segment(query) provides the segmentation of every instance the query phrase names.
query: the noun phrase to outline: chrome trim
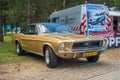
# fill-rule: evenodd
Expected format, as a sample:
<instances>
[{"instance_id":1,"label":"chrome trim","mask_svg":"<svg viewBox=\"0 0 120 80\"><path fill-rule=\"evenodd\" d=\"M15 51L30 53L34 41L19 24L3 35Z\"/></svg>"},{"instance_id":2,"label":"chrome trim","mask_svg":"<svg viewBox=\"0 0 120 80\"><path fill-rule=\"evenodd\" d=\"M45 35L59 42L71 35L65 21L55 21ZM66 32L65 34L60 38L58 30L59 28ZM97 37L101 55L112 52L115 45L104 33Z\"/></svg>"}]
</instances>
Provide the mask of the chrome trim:
<instances>
[{"instance_id":1,"label":"chrome trim","mask_svg":"<svg viewBox=\"0 0 120 80\"><path fill-rule=\"evenodd\" d=\"M22 49L25 51L29 53L32 53L37 55L44 56L43 53L36 52L26 49Z\"/></svg>"},{"instance_id":2,"label":"chrome trim","mask_svg":"<svg viewBox=\"0 0 120 80\"><path fill-rule=\"evenodd\" d=\"M78 51L82 52L86 52L99 51L103 51L107 48L99 47L95 47L97 48L89 48L77 49L72 49L73 52L76 51L74 52Z\"/></svg>"},{"instance_id":3,"label":"chrome trim","mask_svg":"<svg viewBox=\"0 0 120 80\"><path fill-rule=\"evenodd\" d=\"M105 48L99 47L101 48L94 48L82 49L75 49L71 51L58 50L57 52L58 54L61 53L74 53L72 54L77 53L81 53L88 52L99 51L103 51L107 49Z\"/></svg>"},{"instance_id":4,"label":"chrome trim","mask_svg":"<svg viewBox=\"0 0 120 80\"><path fill-rule=\"evenodd\" d=\"M77 53L73 55L73 58L76 58L77 54Z\"/></svg>"}]
</instances>

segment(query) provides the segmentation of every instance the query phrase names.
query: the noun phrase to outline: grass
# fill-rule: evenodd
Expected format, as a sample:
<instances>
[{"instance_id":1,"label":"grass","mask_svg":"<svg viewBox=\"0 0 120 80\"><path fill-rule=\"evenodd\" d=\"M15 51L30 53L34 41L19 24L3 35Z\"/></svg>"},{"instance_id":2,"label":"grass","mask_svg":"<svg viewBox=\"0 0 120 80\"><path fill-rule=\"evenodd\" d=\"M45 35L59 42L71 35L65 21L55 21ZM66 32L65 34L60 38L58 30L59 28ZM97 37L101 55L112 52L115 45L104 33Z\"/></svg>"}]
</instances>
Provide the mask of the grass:
<instances>
[{"instance_id":1,"label":"grass","mask_svg":"<svg viewBox=\"0 0 120 80\"><path fill-rule=\"evenodd\" d=\"M20 61L31 60L32 58L28 56L18 56L15 51L15 45L16 44L12 43L12 40L11 35L6 35L8 36L4 36L4 42L2 43L0 43L0 65L2 63L15 62Z\"/></svg>"}]
</instances>

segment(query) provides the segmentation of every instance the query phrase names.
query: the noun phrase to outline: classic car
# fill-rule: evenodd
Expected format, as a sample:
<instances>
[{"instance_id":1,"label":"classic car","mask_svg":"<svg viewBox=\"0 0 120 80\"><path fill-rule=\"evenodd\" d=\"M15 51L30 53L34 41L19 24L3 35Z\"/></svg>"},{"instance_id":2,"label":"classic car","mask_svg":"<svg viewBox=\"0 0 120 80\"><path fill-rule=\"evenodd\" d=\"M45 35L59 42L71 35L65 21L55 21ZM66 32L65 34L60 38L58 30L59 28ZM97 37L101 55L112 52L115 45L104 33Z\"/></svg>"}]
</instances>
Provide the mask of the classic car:
<instances>
[{"instance_id":1,"label":"classic car","mask_svg":"<svg viewBox=\"0 0 120 80\"><path fill-rule=\"evenodd\" d=\"M105 13L103 12L101 13L97 13L89 18L89 24L94 25L101 23L101 25L104 25L105 24L104 20L105 22Z\"/></svg>"},{"instance_id":2,"label":"classic car","mask_svg":"<svg viewBox=\"0 0 120 80\"><path fill-rule=\"evenodd\" d=\"M63 58L71 59L72 58L77 58L75 59L81 58L85 58L90 62L97 62L99 58L99 56L106 48L107 40L103 38L97 37L87 36L74 34L67 25L63 24L53 23L32 23L23 28L20 33L14 34L12 38L13 38L13 42L15 43L16 47L16 52L18 55L22 55L26 52L28 52L38 54L45 57L45 61L47 66L50 68L52 68L57 67L58 63L58 57Z\"/></svg>"}]
</instances>

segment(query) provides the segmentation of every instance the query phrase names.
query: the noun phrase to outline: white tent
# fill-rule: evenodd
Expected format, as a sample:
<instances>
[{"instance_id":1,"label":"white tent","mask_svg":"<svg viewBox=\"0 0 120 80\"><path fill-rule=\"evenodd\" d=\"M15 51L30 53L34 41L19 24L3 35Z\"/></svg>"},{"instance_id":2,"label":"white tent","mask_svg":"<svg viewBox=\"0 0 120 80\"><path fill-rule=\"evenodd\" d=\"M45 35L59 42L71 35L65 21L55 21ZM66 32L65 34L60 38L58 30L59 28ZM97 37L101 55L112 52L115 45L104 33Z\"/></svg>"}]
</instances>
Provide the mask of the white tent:
<instances>
[{"instance_id":1,"label":"white tent","mask_svg":"<svg viewBox=\"0 0 120 80\"><path fill-rule=\"evenodd\" d=\"M120 11L109 11L111 17L112 16L119 16L120 18Z\"/></svg>"}]
</instances>

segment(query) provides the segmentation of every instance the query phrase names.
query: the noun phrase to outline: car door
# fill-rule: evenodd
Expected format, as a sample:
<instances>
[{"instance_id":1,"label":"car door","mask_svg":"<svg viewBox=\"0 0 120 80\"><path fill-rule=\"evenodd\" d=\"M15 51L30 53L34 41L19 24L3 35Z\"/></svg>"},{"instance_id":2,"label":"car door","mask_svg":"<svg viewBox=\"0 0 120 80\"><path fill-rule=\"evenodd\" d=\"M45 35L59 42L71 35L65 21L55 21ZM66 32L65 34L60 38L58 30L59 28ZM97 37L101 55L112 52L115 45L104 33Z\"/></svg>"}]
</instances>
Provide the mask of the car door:
<instances>
[{"instance_id":1,"label":"car door","mask_svg":"<svg viewBox=\"0 0 120 80\"><path fill-rule=\"evenodd\" d=\"M36 40L38 39L36 39L38 35L37 26L35 25L29 25L24 29L23 34L21 40L22 46L24 49L30 52L36 52L36 48L37 42Z\"/></svg>"}]
</instances>

